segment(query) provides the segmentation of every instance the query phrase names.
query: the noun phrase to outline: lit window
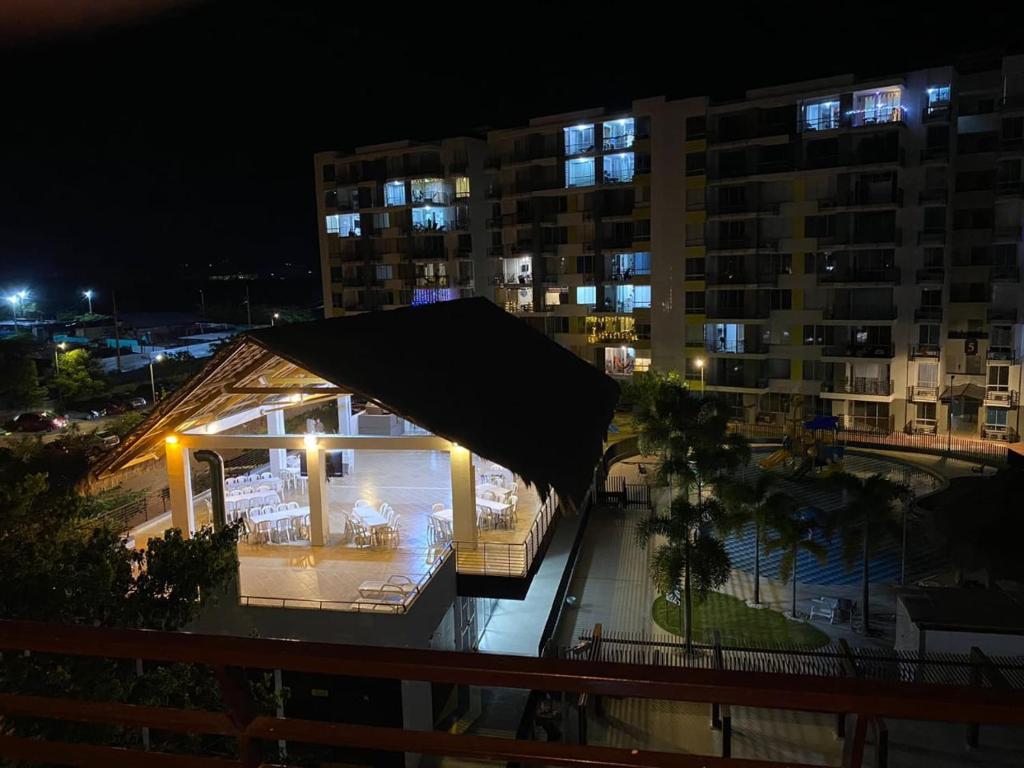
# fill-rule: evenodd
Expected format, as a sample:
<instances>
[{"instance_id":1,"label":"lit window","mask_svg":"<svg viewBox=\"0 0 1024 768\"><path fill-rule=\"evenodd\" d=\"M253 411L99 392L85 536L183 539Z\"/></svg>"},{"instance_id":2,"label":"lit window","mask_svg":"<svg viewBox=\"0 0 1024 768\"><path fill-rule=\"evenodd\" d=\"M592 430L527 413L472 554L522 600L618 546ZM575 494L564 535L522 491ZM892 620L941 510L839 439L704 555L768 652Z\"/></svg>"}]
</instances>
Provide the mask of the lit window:
<instances>
[{"instance_id":1,"label":"lit window","mask_svg":"<svg viewBox=\"0 0 1024 768\"><path fill-rule=\"evenodd\" d=\"M903 121L902 90L899 86L855 93L853 99L853 108L850 113L853 126L883 123L899 122Z\"/></svg>"},{"instance_id":2,"label":"lit window","mask_svg":"<svg viewBox=\"0 0 1024 768\"><path fill-rule=\"evenodd\" d=\"M605 350L605 372L610 375L621 376L628 376L632 375L635 369L636 351L633 347L607 347Z\"/></svg>"},{"instance_id":3,"label":"lit window","mask_svg":"<svg viewBox=\"0 0 1024 768\"><path fill-rule=\"evenodd\" d=\"M398 206L406 204L406 197L405 182L401 181L393 181L385 183L385 206Z\"/></svg>"},{"instance_id":4,"label":"lit window","mask_svg":"<svg viewBox=\"0 0 1024 768\"><path fill-rule=\"evenodd\" d=\"M576 304L581 305L594 306L597 300L596 287L594 286L581 286L576 288Z\"/></svg>"},{"instance_id":5,"label":"lit window","mask_svg":"<svg viewBox=\"0 0 1024 768\"><path fill-rule=\"evenodd\" d=\"M622 183L632 181L634 174L634 157L633 153L623 153L614 155L608 155L603 158L603 179L604 183Z\"/></svg>"},{"instance_id":6,"label":"lit window","mask_svg":"<svg viewBox=\"0 0 1024 768\"><path fill-rule=\"evenodd\" d=\"M325 217L326 221L326 229L329 234L335 234L343 237L348 236L357 236L361 235L360 222L360 214L333 214Z\"/></svg>"},{"instance_id":7,"label":"lit window","mask_svg":"<svg viewBox=\"0 0 1024 768\"><path fill-rule=\"evenodd\" d=\"M448 220L447 209L434 207L428 205L421 208L414 208L412 211L412 220L413 228L417 230L443 230Z\"/></svg>"},{"instance_id":8,"label":"lit window","mask_svg":"<svg viewBox=\"0 0 1024 768\"><path fill-rule=\"evenodd\" d=\"M576 187L591 186L595 184L595 163L593 158L581 158L566 161L565 166L566 188Z\"/></svg>"},{"instance_id":9,"label":"lit window","mask_svg":"<svg viewBox=\"0 0 1024 768\"><path fill-rule=\"evenodd\" d=\"M578 125L563 129L565 154L570 155L586 153L594 150L594 125Z\"/></svg>"},{"instance_id":10,"label":"lit window","mask_svg":"<svg viewBox=\"0 0 1024 768\"><path fill-rule=\"evenodd\" d=\"M634 363L634 372L639 373L649 371L651 364L651 358L647 357L636 357Z\"/></svg>"},{"instance_id":11,"label":"lit window","mask_svg":"<svg viewBox=\"0 0 1024 768\"><path fill-rule=\"evenodd\" d=\"M616 150L627 149L633 146L635 135L635 122L633 118L627 118L603 123L603 150Z\"/></svg>"},{"instance_id":12,"label":"lit window","mask_svg":"<svg viewBox=\"0 0 1024 768\"><path fill-rule=\"evenodd\" d=\"M410 184L412 203L424 203L447 204L449 201L449 190L442 179L435 178L413 179Z\"/></svg>"},{"instance_id":13,"label":"lit window","mask_svg":"<svg viewBox=\"0 0 1024 768\"><path fill-rule=\"evenodd\" d=\"M651 304L651 286L635 286L633 297L634 308L650 308Z\"/></svg>"},{"instance_id":14,"label":"lit window","mask_svg":"<svg viewBox=\"0 0 1024 768\"><path fill-rule=\"evenodd\" d=\"M829 97L828 99L804 104L802 108L803 112L803 122L804 130L826 130L838 128L840 124L840 105L837 97Z\"/></svg>"},{"instance_id":15,"label":"lit window","mask_svg":"<svg viewBox=\"0 0 1024 768\"><path fill-rule=\"evenodd\" d=\"M455 198L466 198L470 197L470 182L469 177L462 176L455 178Z\"/></svg>"},{"instance_id":16,"label":"lit window","mask_svg":"<svg viewBox=\"0 0 1024 768\"><path fill-rule=\"evenodd\" d=\"M927 101L927 113L930 114L947 111L950 102L951 90L949 85L929 87L926 91Z\"/></svg>"}]
</instances>

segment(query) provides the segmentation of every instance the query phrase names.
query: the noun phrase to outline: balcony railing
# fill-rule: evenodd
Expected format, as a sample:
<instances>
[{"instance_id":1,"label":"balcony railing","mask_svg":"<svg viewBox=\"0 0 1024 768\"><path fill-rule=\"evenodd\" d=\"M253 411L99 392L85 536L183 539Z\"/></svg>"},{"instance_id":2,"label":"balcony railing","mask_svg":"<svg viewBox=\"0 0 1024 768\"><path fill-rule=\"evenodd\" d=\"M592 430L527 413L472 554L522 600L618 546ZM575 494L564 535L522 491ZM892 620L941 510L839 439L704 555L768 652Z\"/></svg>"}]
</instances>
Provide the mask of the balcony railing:
<instances>
[{"instance_id":1,"label":"balcony railing","mask_svg":"<svg viewBox=\"0 0 1024 768\"><path fill-rule=\"evenodd\" d=\"M769 317L770 310L768 304L749 304L737 306L731 306L709 305L706 309L706 314L709 319L763 319Z\"/></svg>"},{"instance_id":2,"label":"balcony railing","mask_svg":"<svg viewBox=\"0 0 1024 768\"><path fill-rule=\"evenodd\" d=\"M892 380L861 377L854 377L844 380L839 380L823 383L823 390L828 392L887 396L892 394L894 386Z\"/></svg>"},{"instance_id":3,"label":"balcony railing","mask_svg":"<svg viewBox=\"0 0 1024 768\"><path fill-rule=\"evenodd\" d=\"M748 389L755 390L767 390L769 386L769 379L766 377L757 377L738 375L735 376L731 375L717 376L713 373L709 373L706 380L707 386L713 386Z\"/></svg>"},{"instance_id":4,"label":"balcony railing","mask_svg":"<svg viewBox=\"0 0 1024 768\"><path fill-rule=\"evenodd\" d=\"M713 268L706 270L705 279L708 285L738 285L751 284L778 285L778 273L763 269L732 269Z\"/></svg>"},{"instance_id":5,"label":"balcony railing","mask_svg":"<svg viewBox=\"0 0 1024 768\"><path fill-rule=\"evenodd\" d=\"M943 314L943 308L940 306L928 306L924 307L915 308L914 315L915 322L924 322L928 321L941 322Z\"/></svg>"},{"instance_id":6,"label":"balcony railing","mask_svg":"<svg viewBox=\"0 0 1024 768\"><path fill-rule=\"evenodd\" d=\"M937 344L923 343L919 343L910 345L910 357L916 358L938 359L940 355L941 346Z\"/></svg>"},{"instance_id":7,"label":"balcony railing","mask_svg":"<svg viewBox=\"0 0 1024 768\"><path fill-rule=\"evenodd\" d=\"M931 244L944 244L946 241L946 230L944 229L929 229L923 230L918 233L918 244L924 245Z\"/></svg>"},{"instance_id":8,"label":"balcony railing","mask_svg":"<svg viewBox=\"0 0 1024 768\"><path fill-rule=\"evenodd\" d=\"M945 276L944 267L927 267L915 270L915 279L916 283L921 284L943 283Z\"/></svg>"},{"instance_id":9,"label":"balcony railing","mask_svg":"<svg viewBox=\"0 0 1024 768\"><path fill-rule=\"evenodd\" d=\"M1018 407L1018 391L1006 388L997 388L989 386L986 391L984 402L984 406L990 406L1012 408Z\"/></svg>"},{"instance_id":10,"label":"balcony railing","mask_svg":"<svg viewBox=\"0 0 1024 768\"><path fill-rule=\"evenodd\" d=\"M705 348L708 353L730 354L764 354L768 353L769 349L767 345L757 339L750 340L720 341L715 342L711 341L705 342Z\"/></svg>"},{"instance_id":11,"label":"balcony railing","mask_svg":"<svg viewBox=\"0 0 1024 768\"><path fill-rule=\"evenodd\" d=\"M936 402L938 398L938 389L937 385L925 385L920 384L916 385L911 385L907 387L907 399L913 402Z\"/></svg>"},{"instance_id":12,"label":"balcony railing","mask_svg":"<svg viewBox=\"0 0 1024 768\"><path fill-rule=\"evenodd\" d=\"M894 354L894 345L890 343L866 344L836 343L823 347L822 356L835 357L878 358L892 358Z\"/></svg>"},{"instance_id":13,"label":"balcony railing","mask_svg":"<svg viewBox=\"0 0 1024 768\"><path fill-rule=\"evenodd\" d=\"M948 144L944 146L926 147L920 151L920 161L924 162L942 160L947 160L949 155L949 149Z\"/></svg>"},{"instance_id":14,"label":"balcony railing","mask_svg":"<svg viewBox=\"0 0 1024 768\"><path fill-rule=\"evenodd\" d=\"M864 268L852 266L839 266L830 270L826 270L818 273L818 283L898 283L900 279L900 271L898 267L880 268Z\"/></svg>"},{"instance_id":15,"label":"balcony railing","mask_svg":"<svg viewBox=\"0 0 1024 768\"><path fill-rule=\"evenodd\" d=\"M995 323L1012 325L1017 323L1017 310L1014 308L991 308L986 311L986 319L989 324Z\"/></svg>"},{"instance_id":16,"label":"balcony railing","mask_svg":"<svg viewBox=\"0 0 1024 768\"><path fill-rule=\"evenodd\" d=\"M1016 181L1003 181L996 184L996 192L998 196L1011 197L1015 197L1024 196L1024 182Z\"/></svg>"},{"instance_id":17,"label":"balcony railing","mask_svg":"<svg viewBox=\"0 0 1024 768\"><path fill-rule=\"evenodd\" d=\"M846 305L837 305L827 306L823 311L823 318L831 320L894 320L897 316L897 310L895 306L879 304L858 306Z\"/></svg>"},{"instance_id":18,"label":"balcony railing","mask_svg":"<svg viewBox=\"0 0 1024 768\"><path fill-rule=\"evenodd\" d=\"M1016 355L1014 350L1011 346L989 345L986 355L988 360L1011 361L1016 360Z\"/></svg>"},{"instance_id":19,"label":"balcony railing","mask_svg":"<svg viewBox=\"0 0 1024 768\"><path fill-rule=\"evenodd\" d=\"M926 188L920 191L919 196L919 203L923 204L931 202L939 203L947 201L948 192L946 187L934 187L932 188Z\"/></svg>"},{"instance_id":20,"label":"balcony railing","mask_svg":"<svg viewBox=\"0 0 1024 768\"><path fill-rule=\"evenodd\" d=\"M995 265L990 268L989 275L990 282L1020 282L1020 271L1018 266L1014 265Z\"/></svg>"}]
</instances>

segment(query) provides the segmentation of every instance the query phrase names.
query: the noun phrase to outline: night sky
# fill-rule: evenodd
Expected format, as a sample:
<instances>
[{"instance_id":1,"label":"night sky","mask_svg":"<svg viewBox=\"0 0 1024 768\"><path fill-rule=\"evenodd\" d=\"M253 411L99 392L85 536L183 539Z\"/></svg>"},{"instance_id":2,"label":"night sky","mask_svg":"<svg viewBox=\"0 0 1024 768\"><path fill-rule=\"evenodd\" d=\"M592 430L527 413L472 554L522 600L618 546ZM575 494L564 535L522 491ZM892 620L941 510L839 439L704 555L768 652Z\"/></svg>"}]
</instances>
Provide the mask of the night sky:
<instances>
[{"instance_id":1,"label":"night sky","mask_svg":"<svg viewBox=\"0 0 1024 768\"><path fill-rule=\"evenodd\" d=\"M0 65L4 74L0 146L0 291L23 282L115 286L126 296L139 286L165 306L170 299L159 288L201 263L265 270L288 261L317 271L312 153L404 138L430 138L519 123L531 116L599 105L625 105L635 96L739 93L745 88L853 71L868 74L945 63L960 53L1013 46L1024 28L1016 3L964 4L961 12L933 3L896 18L893 4L847 3L811 4L781 16L782 3L720 4L722 11L685 21L682 12L645 15L642 4L561 4L558 8L530 3L420 4L405 17L396 3L195 2L119 20L121 2L101 21L73 19L52 30L50 12L13 27L1 18Z\"/></svg>"}]
</instances>

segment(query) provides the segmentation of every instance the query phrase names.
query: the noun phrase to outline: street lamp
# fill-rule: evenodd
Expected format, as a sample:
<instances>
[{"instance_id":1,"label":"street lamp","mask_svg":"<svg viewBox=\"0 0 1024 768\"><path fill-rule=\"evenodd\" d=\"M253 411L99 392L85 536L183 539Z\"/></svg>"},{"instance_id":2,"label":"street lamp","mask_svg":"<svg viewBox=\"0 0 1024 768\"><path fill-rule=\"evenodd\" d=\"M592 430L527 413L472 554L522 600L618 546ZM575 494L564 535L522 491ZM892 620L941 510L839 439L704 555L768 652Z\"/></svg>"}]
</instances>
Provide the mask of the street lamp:
<instances>
[{"instance_id":1,"label":"street lamp","mask_svg":"<svg viewBox=\"0 0 1024 768\"><path fill-rule=\"evenodd\" d=\"M64 351L67 347L67 342L60 342L55 345L54 355L55 357L55 372L59 374L59 352Z\"/></svg>"},{"instance_id":2,"label":"street lamp","mask_svg":"<svg viewBox=\"0 0 1024 768\"><path fill-rule=\"evenodd\" d=\"M88 312L90 316L92 313L92 305L91 301L95 293L90 289L83 292L83 296L87 299L88 303Z\"/></svg>"},{"instance_id":3,"label":"street lamp","mask_svg":"<svg viewBox=\"0 0 1024 768\"><path fill-rule=\"evenodd\" d=\"M164 358L164 354L157 354L155 357L150 359L149 368L151 383L152 402L155 406L157 399L155 385L154 367L154 362L161 362Z\"/></svg>"},{"instance_id":4,"label":"street lamp","mask_svg":"<svg viewBox=\"0 0 1024 768\"><path fill-rule=\"evenodd\" d=\"M275 324L275 321L280 317L279 313L274 313L272 314L271 319L271 324L272 328Z\"/></svg>"},{"instance_id":5,"label":"street lamp","mask_svg":"<svg viewBox=\"0 0 1024 768\"><path fill-rule=\"evenodd\" d=\"M698 358L695 360L695 364L700 371L701 377L701 398L705 397L704 396L705 386L705 377L704 368L705 362L703 358Z\"/></svg>"},{"instance_id":6,"label":"street lamp","mask_svg":"<svg viewBox=\"0 0 1024 768\"><path fill-rule=\"evenodd\" d=\"M7 297L7 301L11 303L15 329L17 329L18 309L20 304L23 311L24 309L24 303L30 294L28 290L23 289Z\"/></svg>"}]
</instances>

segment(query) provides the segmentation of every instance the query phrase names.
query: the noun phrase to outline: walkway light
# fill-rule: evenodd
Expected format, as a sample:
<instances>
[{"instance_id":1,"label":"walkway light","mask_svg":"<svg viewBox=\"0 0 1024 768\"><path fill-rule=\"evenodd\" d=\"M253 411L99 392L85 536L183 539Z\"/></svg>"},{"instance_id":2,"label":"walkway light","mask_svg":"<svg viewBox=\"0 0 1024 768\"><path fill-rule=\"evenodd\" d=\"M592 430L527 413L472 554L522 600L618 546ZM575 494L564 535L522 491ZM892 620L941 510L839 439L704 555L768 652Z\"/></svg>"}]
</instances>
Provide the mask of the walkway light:
<instances>
[{"instance_id":1,"label":"walkway light","mask_svg":"<svg viewBox=\"0 0 1024 768\"><path fill-rule=\"evenodd\" d=\"M178 437L173 434L166 436L165 441L168 445L176 445L179 441Z\"/></svg>"}]
</instances>

